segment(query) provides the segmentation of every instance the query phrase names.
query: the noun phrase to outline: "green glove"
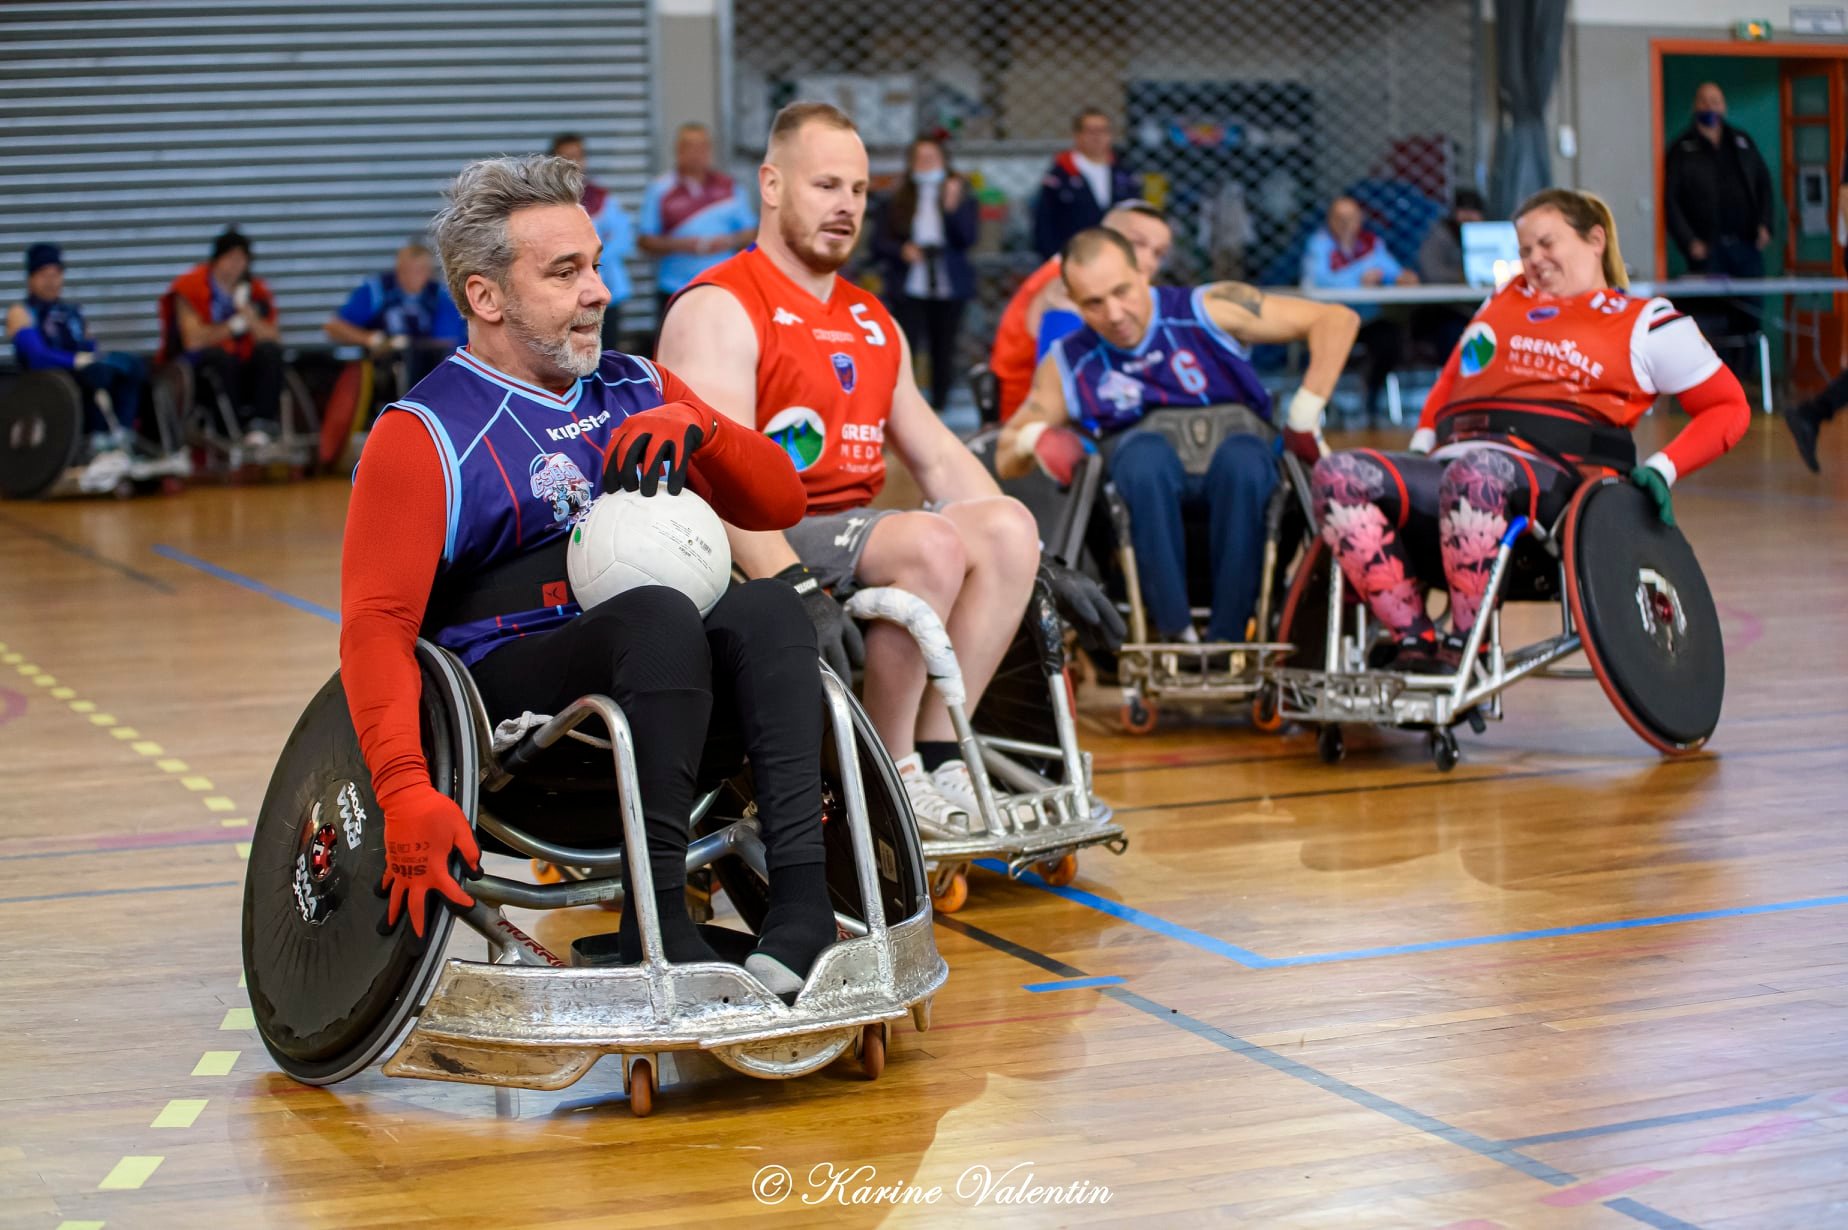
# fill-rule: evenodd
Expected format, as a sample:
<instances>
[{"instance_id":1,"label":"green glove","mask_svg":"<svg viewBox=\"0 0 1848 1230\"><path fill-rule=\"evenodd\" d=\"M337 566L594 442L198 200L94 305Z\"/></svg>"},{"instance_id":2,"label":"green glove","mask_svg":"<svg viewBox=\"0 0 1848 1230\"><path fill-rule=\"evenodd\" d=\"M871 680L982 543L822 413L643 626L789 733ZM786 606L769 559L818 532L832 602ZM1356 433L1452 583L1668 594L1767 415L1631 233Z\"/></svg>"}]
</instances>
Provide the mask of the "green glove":
<instances>
[{"instance_id":1,"label":"green glove","mask_svg":"<svg viewBox=\"0 0 1848 1230\"><path fill-rule=\"evenodd\" d=\"M1639 465L1632 470L1630 476L1631 482L1651 496L1655 503L1661 522L1672 527L1676 525L1669 484L1659 471L1647 465Z\"/></svg>"}]
</instances>

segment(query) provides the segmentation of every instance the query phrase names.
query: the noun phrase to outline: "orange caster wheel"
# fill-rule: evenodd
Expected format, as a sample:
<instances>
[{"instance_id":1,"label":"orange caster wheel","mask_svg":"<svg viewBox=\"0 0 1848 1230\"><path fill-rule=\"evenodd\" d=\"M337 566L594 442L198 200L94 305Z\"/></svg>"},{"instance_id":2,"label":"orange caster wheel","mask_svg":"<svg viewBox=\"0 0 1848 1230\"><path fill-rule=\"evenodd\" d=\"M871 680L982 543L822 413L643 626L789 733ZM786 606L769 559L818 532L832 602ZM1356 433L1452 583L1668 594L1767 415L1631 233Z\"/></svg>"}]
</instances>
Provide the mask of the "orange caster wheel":
<instances>
[{"instance_id":1,"label":"orange caster wheel","mask_svg":"<svg viewBox=\"0 0 1848 1230\"><path fill-rule=\"evenodd\" d=\"M1078 858L1076 852L1069 852L1056 860L1051 860L1038 864L1035 869L1040 878L1048 885L1054 887L1065 887L1075 880L1078 868Z\"/></svg>"},{"instance_id":2,"label":"orange caster wheel","mask_svg":"<svg viewBox=\"0 0 1848 1230\"><path fill-rule=\"evenodd\" d=\"M633 1116L638 1118L650 1116L654 1107L655 1081L652 1065L648 1058L636 1059L630 1068L628 1084L629 1102Z\"/></svg>"},{"instance_id":3,"label":"orange caster wheel","mask_svg":"<svg viewBox=\"0 0 1848 1230\"><path fill-rule=\"evenodd\" d=\"M1278 698L1274 690L1267 689L1258 693L1253 699L1251 707L1251 717L1253 728L1266 733L1275 733L1281 730L1284 723L1279 709Z\"/></svg>"},{"instance_id":4,"label":"orange caster wheel","mask_svg":"<svg viewBox=\"0 0 1848 1230\"><path fill-rule=\"evenodd\" d=\"M535 858L531 863L532 872L537 883L544 885L562 883L565 879L559 866Z\"/></svg>"},{"instance_id":5,"label":"orange caster wheel","mask_svg":"<svg viewBox=\"0 0 1848 1230\"><path fill-rule=\"evenodd\" d=\"M932 903L934 911L944 914L952 914L960 910L966 904L968 897L967 873L957 872L940 890L932 889Z\"/></svg>"},{"instance_id":6,"label":"orange caster wheel","mask_svg":"<svg viewBox=\"0 0 1848 1230\"><path fill-rule=\"evenodd\" d=\"M1125 700L1120 715L1122 725L1126 732L1133 734L1147 734L1155 728L1158 718L1158 708L1154 703L1137 697Z\"/></svg>"},{"instance_id":7,"label":"orange caster wheel","mask_svg":"<svg viewBox=\"0 0 1848 1230\"><path fill-rule=\"evenodd\" d=\"M876 1081L883 1072L886 1059L888 1026L883 1021L865 1025L862 1032L858 1049L858 1058L861 1069L869 1081Z\"/></svg>"}]
</instances>

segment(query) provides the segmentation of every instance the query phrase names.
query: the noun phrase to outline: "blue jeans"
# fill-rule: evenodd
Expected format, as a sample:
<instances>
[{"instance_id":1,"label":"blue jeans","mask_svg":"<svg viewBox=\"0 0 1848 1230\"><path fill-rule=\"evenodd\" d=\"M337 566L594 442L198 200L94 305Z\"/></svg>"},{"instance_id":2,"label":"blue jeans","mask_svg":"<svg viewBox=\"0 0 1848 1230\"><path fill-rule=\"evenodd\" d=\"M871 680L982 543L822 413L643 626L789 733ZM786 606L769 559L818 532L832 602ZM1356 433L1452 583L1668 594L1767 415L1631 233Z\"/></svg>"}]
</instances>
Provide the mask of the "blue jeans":
<instances>
[{"instance_id":1,"label":"blue jeans","mask_svg":"<svg viewBox=\"0 0 1848 1230\"><path fill-rule=\"evenodd\" d=\"M1261 580L1265 533L1264 510L1279 477L1273 447L1253 435L1234 435L1220 442L1204 475L1187 475L1171 443L1150 431L1123 442L1110 461L1110 477L1129 512L1142 594L1154 633L1167 639L1190 627L1184 511L1188 506L1203 507L1207 514L1212 575L1212 617L1205 637L1215 641L1243 641Z\"/></svg>"},{"instance_id":2,"label":"blue jeans","mask_svg":"<svg viewBox=\"0 0 1848 1230\"><path fill-rule=\"evenodd\" d=\"M116 420L124 431L132 433L136 428L141 387L147 376L146 364L135 356L119 352L107 352L98 355L96 359L84 368L71 373L87 392L108 391ZM108 430L107 423L96 406L93 398L85 398L86 431L93 434Z\"/></svg>"}]
</instances>

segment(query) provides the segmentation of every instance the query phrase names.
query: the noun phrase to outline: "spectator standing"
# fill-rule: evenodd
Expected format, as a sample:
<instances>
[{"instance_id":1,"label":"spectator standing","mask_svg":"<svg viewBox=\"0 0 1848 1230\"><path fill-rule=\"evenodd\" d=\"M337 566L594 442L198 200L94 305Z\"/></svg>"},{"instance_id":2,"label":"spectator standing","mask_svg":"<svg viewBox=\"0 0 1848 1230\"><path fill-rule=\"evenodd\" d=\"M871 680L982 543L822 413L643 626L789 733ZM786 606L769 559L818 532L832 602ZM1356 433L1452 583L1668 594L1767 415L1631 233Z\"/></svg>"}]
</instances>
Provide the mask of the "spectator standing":
<instances>
[{"instance_id":1,"label":"spectator standing","mask_svg":"<svg viewBox=\"0 0 1848 1230\"><path fill-rule=\"evenodd\" d=\"M886 303L906 334L914 357L928 352L930 401L939 414L945 409L954 384L958 342L966 305L976 292L974 270L967 253L978 237L978 204L968 182L955 173L944 145L934 138L920 137L908 147L906 176L876 220L872 247L884 270Z\"/></svg>"},{"instance_id":2,"label":"spectator standing","mask_svg":"<svg viewBox=\"0 0 1848 1230\"><path fill-rule=\"evenodd\" d=\"M1105 214L1117 203L1142 197L1141 178L1121 165L1113 150L1114 128L1109 114L1090 107L1074 118L1072 148L1057 155L1043 178L1035 206L1034 247L1043 260L1060 254L1066 242L1079 231L1100 225Z\"/></svg>"},{"instance_id":3,"label":"spectator standing","mask_svg":"<svg viewBox=\"0 0 1848 1230\"><path fill-rule=\"evenodd\" d=\"M651 181L645 193L641 213L639 246L644 253L657 258L657 288L661 312L669 299L700 274L754 241L757 223L753 205L730 176L714 169L712 137L705 125L690 122L677 129L674 170Z\"/></svg>"}]
</instances>

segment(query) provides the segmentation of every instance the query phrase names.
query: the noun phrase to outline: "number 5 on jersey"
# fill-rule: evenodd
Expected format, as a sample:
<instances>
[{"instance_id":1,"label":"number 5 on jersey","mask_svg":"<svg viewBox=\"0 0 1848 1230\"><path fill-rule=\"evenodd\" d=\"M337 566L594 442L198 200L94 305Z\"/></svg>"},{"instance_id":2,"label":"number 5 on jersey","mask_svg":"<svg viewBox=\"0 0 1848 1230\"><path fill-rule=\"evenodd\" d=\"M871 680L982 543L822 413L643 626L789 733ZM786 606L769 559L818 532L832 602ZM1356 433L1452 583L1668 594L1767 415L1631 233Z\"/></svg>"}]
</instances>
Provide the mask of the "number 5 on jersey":
<instances>
[{"instance_id":1,"label":"number 5 on jersey","mask_svg":"<svg viewBox=\"0 0 1848 1230\"><path fill-rule=\"evenodd\" d=\"M866 314L869 310L868 305L861 303L853 304L850 310L852 316L865 332L867 343L872 346L884 346L887 340L885 331L878 321L870 318Z\"/></svg>"}]
</instances>

